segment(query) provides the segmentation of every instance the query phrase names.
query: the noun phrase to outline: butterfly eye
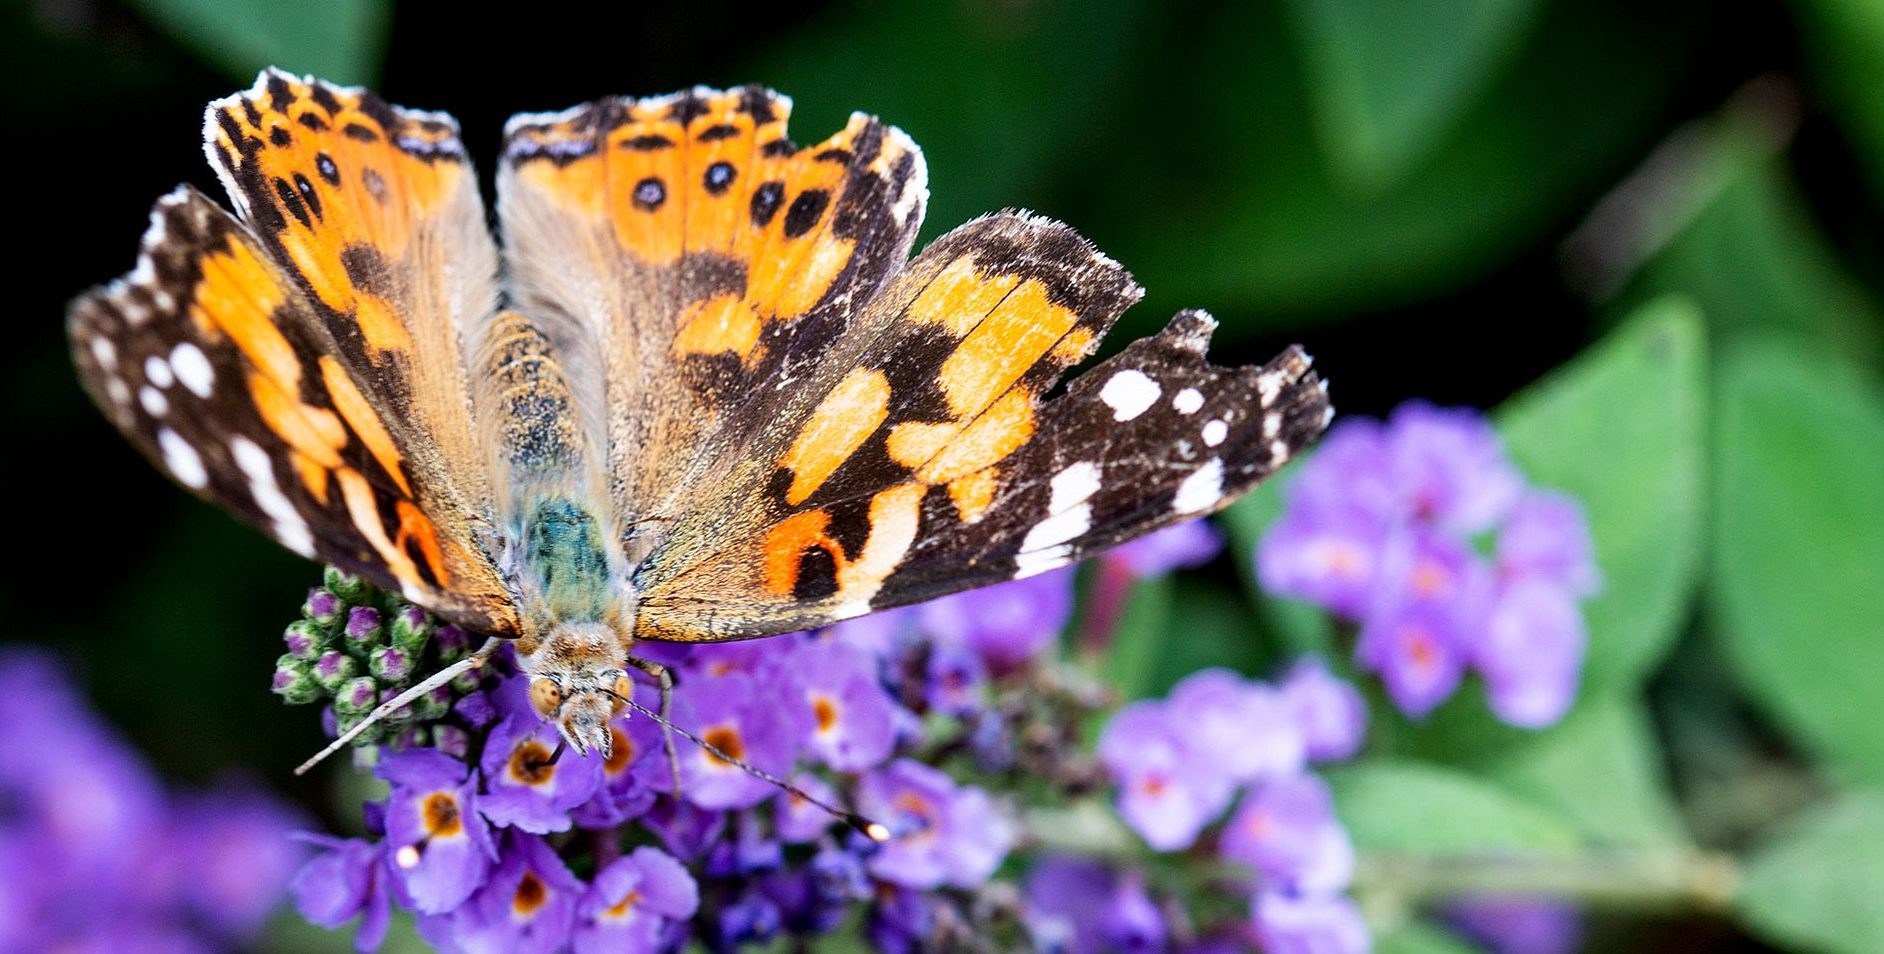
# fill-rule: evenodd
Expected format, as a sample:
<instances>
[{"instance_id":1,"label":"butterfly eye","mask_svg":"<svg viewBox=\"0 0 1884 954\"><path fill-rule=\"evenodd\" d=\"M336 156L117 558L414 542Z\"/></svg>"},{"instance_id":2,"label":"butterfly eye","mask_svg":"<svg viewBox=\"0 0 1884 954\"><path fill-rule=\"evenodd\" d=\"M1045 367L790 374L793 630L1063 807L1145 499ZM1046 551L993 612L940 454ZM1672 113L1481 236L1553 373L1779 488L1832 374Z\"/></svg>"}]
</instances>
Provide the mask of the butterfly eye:
<instances>
[{"instance_id":1,"label":"butterfly eye","mask_svg":"<svg viewBox=\"0 0 1884 954\"><path fill-rule=\"evenodd\" d=\"M624 673L616 676L612 688L613 695L612 708L614 712L618 712L625 707L627 699L632 698L634 687L632 680Z\"/></svg>"},{"instance_id":2,"label":"butterfly eye","mask_svg":"<svg viewBox=\"0 0 1884 954\"><path fill-rule=\"evenodd\" d=\"M534 709L545 718L553 717L561 705L562 699L562 689L552 680L546 677L536 677L531 680L530 689L530 700Z\"/></svg>"}]
</instances>

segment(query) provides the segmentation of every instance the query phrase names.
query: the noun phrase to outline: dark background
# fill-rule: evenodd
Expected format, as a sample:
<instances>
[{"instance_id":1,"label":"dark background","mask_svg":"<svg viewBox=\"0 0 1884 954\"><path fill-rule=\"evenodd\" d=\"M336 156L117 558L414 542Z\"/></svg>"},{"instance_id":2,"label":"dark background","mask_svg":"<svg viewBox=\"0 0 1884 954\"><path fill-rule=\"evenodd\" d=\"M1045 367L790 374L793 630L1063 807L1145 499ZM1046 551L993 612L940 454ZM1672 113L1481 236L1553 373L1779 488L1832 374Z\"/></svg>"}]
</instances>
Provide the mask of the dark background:
<instances>
[{"instance_id":1,"label":"dark background","mask_svg":"<svg viewBox=\"0 0 1884 954\"><path fill-rule=\"evenodd\" d=\"M1485 5L1515 12L1419 26L1417 16L1482 5L1408 1L1400 18L1356 0L864 3L687 5L686 10L527 4L475 23L458 4L306 5L312 13L265 2L9 0L0 10L0 104L9 138L10 346L0 350L6 417L7 568L0 578L5 640L50 645L72 662L98 706L172 778L198 781L239 766L325 812L320 783L292 781L287 770L320 742L313 711L282 707L267 690L278 638L319 571L166 483L83 398L66 355L62 314L71 297L130 268L150 202L180 181L219 193L198 146L201 109L267 64L373 86L393 102L456 114L488 178L504 117L617 93L654 94L693 84L767 83L795 96L794 139L817 141L857 108L904 127L927 151L933 192L925 240L985 210L1024 206L1070 222L1135 273L1148 292L1110 344L1151 332L1181 306L1205 306L1223 321L1215 355L1222 363L1259 361L1294 340L1315 354L1343 413L1382 414L1409 396L1488 408L1574 354L1637 301L1676 288L1700 300L1717 335L1776 325L1877 368L1884 113L1863 51L1884 43L1845 32L1838 2L1722 3L1687 0L1549 0Z\"/></svg>"}]
</instances>

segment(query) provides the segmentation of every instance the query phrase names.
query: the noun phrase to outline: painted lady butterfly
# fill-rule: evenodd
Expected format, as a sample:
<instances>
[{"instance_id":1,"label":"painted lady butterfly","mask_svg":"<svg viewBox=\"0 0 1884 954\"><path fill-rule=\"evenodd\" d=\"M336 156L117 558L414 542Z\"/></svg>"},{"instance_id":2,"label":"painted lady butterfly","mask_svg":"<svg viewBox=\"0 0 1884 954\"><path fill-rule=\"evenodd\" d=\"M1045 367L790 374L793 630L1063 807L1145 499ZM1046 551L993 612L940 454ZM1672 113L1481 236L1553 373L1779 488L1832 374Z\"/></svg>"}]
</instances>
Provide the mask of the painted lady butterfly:
<instances>
[{"instance_id":1,"label":"painted lady butterfly","mask_svg":"<svg viewBox=\"0 0 1884 954\"><path fill-rule=\"evenodd\" d=\"M497 182L502 245L489 232L475 176L450 116L392 107L371 93L265 70L253 88L208 106L204 147L238 214L185 185L157 202L135 270L73 305L69 330L85 385L117 426L169 475L300 553L366 577L468 628L515 640L541 710L579 751L606 747L613 697L637 640L721 641L790 632L1058 567L1157 528L1219 509L1274 471L1322 431L1331 415L1324 387L1297 348L1258 368L1216 368L1203 358L1214 321L1195 310L1047 394L1142 293L1125 271L1064 225L1022 212L999 212L958 227L909 259L928 193L923 155L903 132L860 114L832 138L803 149L785 138L790 99L758 87L599 102L509 121Z\"/></svg>"}]
</instances>

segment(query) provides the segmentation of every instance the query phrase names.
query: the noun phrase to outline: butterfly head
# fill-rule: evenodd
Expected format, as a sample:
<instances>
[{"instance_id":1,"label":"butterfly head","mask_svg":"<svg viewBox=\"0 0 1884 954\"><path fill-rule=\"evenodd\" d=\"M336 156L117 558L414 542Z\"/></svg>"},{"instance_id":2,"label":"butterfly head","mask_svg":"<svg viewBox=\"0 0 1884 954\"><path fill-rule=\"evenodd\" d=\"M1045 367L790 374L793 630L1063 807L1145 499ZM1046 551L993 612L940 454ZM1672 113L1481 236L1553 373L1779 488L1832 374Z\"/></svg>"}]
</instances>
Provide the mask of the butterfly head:
<instances>
[{"instance_id":1,"label":"butterfly head","mask_svg":"<svg viewBox=\"0 0 1884 954\"><path fill-rule=\"evenodd\" d=\"M529 697L533 708L546 720L555 724L565 741L581 756L595 750L607 758L612 750L613 733L608 723L631 695L634 686L621 665L621 649L612 629L600 624L562 625L525 659L525 668L530 672Z\"/></svg>"}]
</instances>

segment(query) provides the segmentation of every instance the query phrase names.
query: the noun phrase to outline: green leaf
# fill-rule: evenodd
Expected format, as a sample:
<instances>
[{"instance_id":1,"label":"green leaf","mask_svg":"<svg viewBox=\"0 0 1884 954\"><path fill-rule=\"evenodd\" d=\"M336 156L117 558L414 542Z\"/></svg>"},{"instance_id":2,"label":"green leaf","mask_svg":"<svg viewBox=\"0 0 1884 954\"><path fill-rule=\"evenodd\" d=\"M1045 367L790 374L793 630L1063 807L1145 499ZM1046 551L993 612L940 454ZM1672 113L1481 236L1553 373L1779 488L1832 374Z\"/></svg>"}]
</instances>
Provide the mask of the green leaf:
<instances>
[{"instance_id":1,"label":"green leaf","mask_svg":"<svg viewBox=\"0 0 1884 954\"><path fill-rule=\"evenodd\" d=\"M1884 949L1884 792L1849 793L1786 824L1752 854L1745 865L1738 905L1739 914L1751 930L1786 948L1842 954L1871 954Z\"/></svg>"},{"instance_id":2,"label":"green leaf","mask_svg":"<svg viewBox=\"0 0 1884 954\"><path fill-rule=\"evenodd\" d=\"M1669 652L1684 620L1699 573L1704 505L1703 461L1705 382L1704 332L1700 316L1686 301L1665 298L1641 308L1633 318L1579 358L1531 387L1499 411L1498 424L1513 457L1532 484L1573 494L1585 507L1603 580L1603 591L1584 604L1590 639L1584 694L1635 688Z\"/></svg>"},{"instance_id":3,"label":"green leaf","mask_svg":"<svg viewBox=\"0 0 1884 954\"><path fill-rule=\"evenodd\" d=\"M1572 270L1590 273L1580 281L1587 285L1621 284L1623 302L1642 302L1673 291L1694 298L1708 317L1710 333L1718 340L1744 334L1781 331L1876 362L1884 353L1884 327L1877 302L1857 280L1815 222L1791 172L1784 116L1774 116L1769 97L1745 94L1714 116L1682 128L1658 154L1652 169L1637 176L1648 189L1633 201L1635 214L1626 220L1595 219L1571 241Z\"/></svg>"},{"instance_id":4,"label":"green leaf","mask_svg":"<svg viewBox=\"0 0 1884 954\"><path fill-rule=\"evenodd\" d=\"M1457 770L1407 760L1371 760L1328 772L1339 816L1359 850L1451 856L1496 852L1569 853L1580 844L1575 827L1559 814L1523 800L1486 781Z\"/></svg>"},{"instance_id":5,"label":"green leaf","mask_svg":"<svg viewBox=\"0 0 1884 954\"><path fill-rule=\"evenodd\" d=\"M1884 198L1884 102L1878 97L1878 77L1884 74L1884 0L1793 0L1797 24L1805 48L1808 72L1818 80L1814 93L1822 94L1864 161L1857 163L1861 173L1869 176L1875 197Z\"/></svg>"},{"instance_id":6,"label":"green leaf","mask_svg":"<svg viewBox=\"0 0 1884 954\"><path fill-rule=\"evenodd\" d=\"M1407 921L1380 934L1375 940L1374 951L1378 954L1481 954L1479 949L1437 927L1423 921Z\"/></svg>"},{"instance_id":7,"label":"green leaf","mask_svg":"<svg viewBox=\"0 0 1884 954\"><path fill-rule=\"evenodd\" d=\"M377 77L389 22L390 5L372 0L331 0L319 4L292 0L135 0L147 16L188 45L196 48L225 72L246 83L263 67L273 65L295 73L313 73L336 83L367 84Z\"/></svg>"},{"instance_id":8,"label":"green leaf","mask_svg":"<svg viewBox=\"0 0 1884 954\"><path fill-rule=\"evenodd\" d=\"M1884 446L1884 397L1875 383L1839 357L1766 340L1729 350L1720 374L1714 573L1709 594L1731 662L1756 702L1806 746L1848 775L1884 781L1884 628Z\"/></svg>"},{"instance_id":9,"label":"green leaf","mask_svg":"<svg viewBox=\"0 0 1884 954\"><path fill-rule=\"evenodd\" d=\"M1424 158L1457 123L1495 70L1504 65L1518 48L1536 17L1537 0L1407 0L1386 4L1357 0L1292 0L1288 4L1316 110L1316 128L1338 174L1364 188L1378 187Z\"/></svg>"},{"instance_id":10,"label":"green leaf","mask_svg":"<svg viewBox=\"0 0 1884 954\"><path fill-rule=\"evenodd\" d=\"M1474 762L1473 766L1491 781L1533 803L1558 812L1594 844L1633 847L1685 842L1682 821L1667 784L1655 736L1642 705L1619 696L1584 700L1561 724Z\"/></svg>"}]
</instances>

